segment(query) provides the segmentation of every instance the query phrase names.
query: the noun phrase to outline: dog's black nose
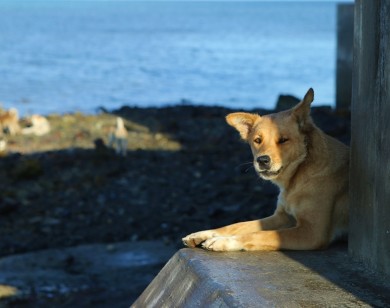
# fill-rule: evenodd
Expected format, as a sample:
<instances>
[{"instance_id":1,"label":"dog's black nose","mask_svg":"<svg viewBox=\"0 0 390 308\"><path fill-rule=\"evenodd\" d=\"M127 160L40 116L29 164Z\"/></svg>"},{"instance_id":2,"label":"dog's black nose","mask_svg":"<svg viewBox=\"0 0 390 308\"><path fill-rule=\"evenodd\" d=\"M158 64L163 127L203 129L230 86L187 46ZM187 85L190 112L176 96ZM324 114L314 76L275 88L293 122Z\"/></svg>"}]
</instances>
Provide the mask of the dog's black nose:
<instances>
[{"instance_id":1,"label":"dog's black nose","mask_svg":"<svg viewBox=\"0 0 390 308\"><path fill-rule=\"evenodd\" d=\"M256 159L259 165L263 167L268 167L269 165L271 160L269 156L267 155L262 155L264 156L260 156Z\"/></svg>"}]
</instances>

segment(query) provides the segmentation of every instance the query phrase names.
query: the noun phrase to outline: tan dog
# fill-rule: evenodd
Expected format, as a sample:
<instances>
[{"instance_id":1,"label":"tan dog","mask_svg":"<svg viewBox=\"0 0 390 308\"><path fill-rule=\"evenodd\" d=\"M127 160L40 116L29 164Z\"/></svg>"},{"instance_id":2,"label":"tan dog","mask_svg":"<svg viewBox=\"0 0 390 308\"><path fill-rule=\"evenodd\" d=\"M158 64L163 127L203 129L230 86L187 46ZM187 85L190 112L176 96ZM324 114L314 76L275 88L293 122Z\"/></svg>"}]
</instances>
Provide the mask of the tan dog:
<instances>
[{"instance_id":1,"label":"tan dog","mask_svg":"<svg viewBox=\"0 0 390 308\"><path fill-rule=\"evenodd\" d=\"M249 143L254 157L254 168L261 178L273 181L280 189L276 211L272 216L258 220L238 223L217 229L197 232L183 238L184 244L190 247L194 247L200 244L206 249L216 251L258 250L277 250L281 249L304 250L309 250L326 248L332 241L347 234L348 218L348 193L349 151L348 147L331 137L323 133L312 121L310 114L310 106L314 96L314 91L310 88L303 100L292 109L277 113L264 116L246 113L232 113L227 116L227 122L238 130L242 138Z\"/></svg>"},{"instance_id":2,"label":"tan dog","mask_svg":"<svg viewBox=\"0 0 390 308\"><path fill-rule=\"evenodd\" d=\"M20 132L19 119L19 117L17 109L13 108L12 108L7 111L2 112L0 115L0 135L7 133L11 135L14 135Z\"/></svg>"},{"instance_id":3,"label":"tan dog","mask_svg":"<svg viewBox=\"0 0 390 308\"><path fill-rule=\"evenodd\" d=\"M40 115L36 114L33 115L27 119L31 124L30 126L22 129L22 134L28 135L32 134L38 136L42 136L49 133L51 129L50 122L44 117Z\"/></svg>"},{"instance_id":4,"label":"tan dog","mask_svg":"<svg viewBox=\"0 0 390 308\"><path fill-rule=\"evenodd\" d=\"M116 128L109 134L108 147L114 147L117 154L119 155L126 156L127 150L127 139L128 133L125 126L123 119L121 117L117 117L116 120Z\"/></svg>"}]
</instances>

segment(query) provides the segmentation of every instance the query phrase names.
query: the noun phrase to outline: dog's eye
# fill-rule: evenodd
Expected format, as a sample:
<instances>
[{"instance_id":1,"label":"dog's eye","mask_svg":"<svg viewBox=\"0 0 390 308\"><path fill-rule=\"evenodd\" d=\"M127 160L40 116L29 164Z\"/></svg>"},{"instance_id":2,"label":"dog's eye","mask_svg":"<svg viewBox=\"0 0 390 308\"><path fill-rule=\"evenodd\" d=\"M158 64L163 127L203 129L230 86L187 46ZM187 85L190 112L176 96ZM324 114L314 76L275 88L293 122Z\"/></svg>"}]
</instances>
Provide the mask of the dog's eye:
<instances>
[{"instance_id":1,"label":"dog's eye","mask_svg":"<svg viewBox=\"0 0 390 308\"><path fill-rule=\"evenodd\" d=\"M288 138L281 137L278 141L279 144L282 144L287 142L288 140Z\"/></svg>"},{"instance_id":2,"label":"dog's eye","mask_svg":"<svg viewBox=\"0 0 390 308\"><path fill-rule=\"evenodd\" d=\"M259 137L258 137L254 139L254 142L258 144L261 144L262 143L262 139Z\"/></svg>"}]
</instances>

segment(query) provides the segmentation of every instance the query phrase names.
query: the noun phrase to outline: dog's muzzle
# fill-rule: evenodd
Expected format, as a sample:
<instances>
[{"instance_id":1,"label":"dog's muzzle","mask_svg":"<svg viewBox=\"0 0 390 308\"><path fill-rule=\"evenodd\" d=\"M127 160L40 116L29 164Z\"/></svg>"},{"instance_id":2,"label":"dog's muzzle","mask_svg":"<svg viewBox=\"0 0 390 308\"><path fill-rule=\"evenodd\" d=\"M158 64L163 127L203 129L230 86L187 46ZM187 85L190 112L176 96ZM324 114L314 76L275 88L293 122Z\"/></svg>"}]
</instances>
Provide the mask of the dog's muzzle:
<instances>
[{"instance_id":1,"label":"dog's muzzle","mask_svg":"<svg viewBox=\"0 0 390 308\"><path fill-rule=\"evenodd\" d=\"M263 155L256 158L257 163L258 163L261 170L269 170L270 168L271 158L267 155Z\"/></svg>"},{"instance_id":2,"label":"dog's muzzle","mask_svg":"<svg viewBox=\"0 0 390 308\"><path fill-rule=\"evenodd\" d=\"M258 165L258 168L255 169L257 169L260 176L265 179L268 179L276 177L280 172L283 169L281 168L279 169L275 171L276 170L271 170L271 158L267 155L263 155L256 158L256 161Z\"/></svg>"}]
</instances>

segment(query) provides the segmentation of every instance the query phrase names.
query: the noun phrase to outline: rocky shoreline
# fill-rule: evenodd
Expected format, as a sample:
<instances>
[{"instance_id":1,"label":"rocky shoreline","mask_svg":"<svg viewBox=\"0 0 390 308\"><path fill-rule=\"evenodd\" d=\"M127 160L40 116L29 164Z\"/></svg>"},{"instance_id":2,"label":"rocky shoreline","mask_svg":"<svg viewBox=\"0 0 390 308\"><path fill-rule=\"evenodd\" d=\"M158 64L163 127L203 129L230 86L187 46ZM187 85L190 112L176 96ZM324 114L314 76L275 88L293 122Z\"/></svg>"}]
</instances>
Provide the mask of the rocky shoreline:
<instances>
[{"instance_id":1,"label":"rocky shoreline","mask_svg":"<svg viewBox=\"0 0 390 308\"><path fill-rule=\"evenodd\" d=\"M233 110L225 108L183 105L163 108L141 108L123 107L112 112L103 111L96 115L72 114L47 116L52 128L50 133L42 137L19 135L7 138L9 154L0 158L0 233L0 257L45 249L70 247L83 244L110 243L129 241L160 240L171 246L182 247L180 238L191 232L245 220L267 216L273 212L278 191L275 186L258 178L251 167L252 158L248 146L239 140L238 134L225 123L224 117ZM312 115L316 124L326 132L348 144L350 133L349 113L338 113L328 107L317 107L312 109ZM114 151L106 147L108 135L118 115L123 118L128 132L128 151L125 157L116 155ZM250 110L262 114L272 112L265 110Z\"/></svg>"}]
</instances>

